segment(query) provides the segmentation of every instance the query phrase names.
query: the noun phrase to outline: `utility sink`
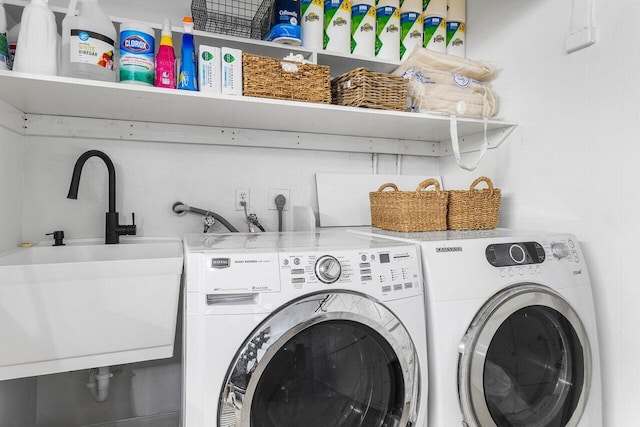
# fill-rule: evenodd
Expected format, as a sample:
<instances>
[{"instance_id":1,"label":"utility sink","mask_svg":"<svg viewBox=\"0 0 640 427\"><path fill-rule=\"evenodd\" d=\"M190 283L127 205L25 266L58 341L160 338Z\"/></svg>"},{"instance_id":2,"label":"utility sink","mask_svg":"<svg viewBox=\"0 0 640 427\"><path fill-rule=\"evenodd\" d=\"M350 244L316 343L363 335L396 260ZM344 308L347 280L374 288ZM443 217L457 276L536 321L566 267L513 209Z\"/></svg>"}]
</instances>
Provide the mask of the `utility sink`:
<instances>
[{"instance_id":1,"label":"utility sink","mask_svg":"<svg viewBox=\"0 0 640 427\"><path fill-rule=\"evenodd\" d=\"M181 240L168 238L122 237L119 244L105 246L104 239L65 240L65 246L52 246L51 242L26 248L19 248L0 254L0 340L2 347L0 354L0 380L172 357L174 344L183 256Z\"/></svg>"}]
</instances>

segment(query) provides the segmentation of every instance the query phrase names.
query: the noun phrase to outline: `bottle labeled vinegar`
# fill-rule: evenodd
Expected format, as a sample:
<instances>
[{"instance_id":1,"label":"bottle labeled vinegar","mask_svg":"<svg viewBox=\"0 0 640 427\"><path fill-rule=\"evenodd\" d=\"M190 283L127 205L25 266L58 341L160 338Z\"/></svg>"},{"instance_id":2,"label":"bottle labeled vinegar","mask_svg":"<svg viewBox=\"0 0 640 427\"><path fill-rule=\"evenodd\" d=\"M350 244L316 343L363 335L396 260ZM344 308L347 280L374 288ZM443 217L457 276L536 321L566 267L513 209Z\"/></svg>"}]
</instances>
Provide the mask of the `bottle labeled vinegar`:
<instances>
[{"instance_id":1,"label":"bottle labeled vinegar","mask_svg":"<svg viewBox=\"0 0 640 427\"><path fill-rule=\"evenodd\" d=\"M63 76L83 78L114 82L116 77L114 54L117 43L117 33L115 27L110 19L96 0L71 0L67 14L62 23L61 74Z\"/></svg>"}]
</instances>

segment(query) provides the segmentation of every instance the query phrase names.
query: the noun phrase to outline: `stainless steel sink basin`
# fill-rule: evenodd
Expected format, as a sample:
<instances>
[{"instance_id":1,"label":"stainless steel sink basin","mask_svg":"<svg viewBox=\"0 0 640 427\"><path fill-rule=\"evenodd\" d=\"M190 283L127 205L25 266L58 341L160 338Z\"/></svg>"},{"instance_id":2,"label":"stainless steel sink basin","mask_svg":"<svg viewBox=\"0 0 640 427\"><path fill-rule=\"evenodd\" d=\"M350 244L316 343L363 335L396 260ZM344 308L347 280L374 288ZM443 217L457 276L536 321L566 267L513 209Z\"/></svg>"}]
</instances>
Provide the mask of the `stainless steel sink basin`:
<instances>
[{"instance_id":1,"label":"stainless steel sink basin","mask_svg":"<svg viewBox=\"0 0 640 427\"><path fill-rule=\"evenodd\" d=\"M137 237L121 238L121 244L105 245L103 239L67 240L65 246L38 245L28 248L17 248L0 255L0 337L4 347L0 354L0 380L169 357L173 356L173 350L183 258L181 240Z\"/></svg>"}]
</instances>

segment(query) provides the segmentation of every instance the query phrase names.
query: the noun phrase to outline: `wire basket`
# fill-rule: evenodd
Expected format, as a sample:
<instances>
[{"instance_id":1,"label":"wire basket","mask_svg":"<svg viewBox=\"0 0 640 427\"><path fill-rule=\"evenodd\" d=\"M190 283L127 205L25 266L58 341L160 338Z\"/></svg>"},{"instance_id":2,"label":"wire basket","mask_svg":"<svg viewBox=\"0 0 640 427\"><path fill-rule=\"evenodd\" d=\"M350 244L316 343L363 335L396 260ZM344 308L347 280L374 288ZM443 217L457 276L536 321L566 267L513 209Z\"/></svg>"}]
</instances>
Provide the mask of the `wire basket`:
<instances>
[{"instance_id":1,"label":"wire basket","mask_svg":"<svg viewBox=\"0 0 640 427\"><path fill-rule=\"evenodd\" d=\"M262 39L270 28L271 14L274 0L232 1L192 0L191 8L195 29L203 31L254 39Z\"/></svg>"}]
</instances>

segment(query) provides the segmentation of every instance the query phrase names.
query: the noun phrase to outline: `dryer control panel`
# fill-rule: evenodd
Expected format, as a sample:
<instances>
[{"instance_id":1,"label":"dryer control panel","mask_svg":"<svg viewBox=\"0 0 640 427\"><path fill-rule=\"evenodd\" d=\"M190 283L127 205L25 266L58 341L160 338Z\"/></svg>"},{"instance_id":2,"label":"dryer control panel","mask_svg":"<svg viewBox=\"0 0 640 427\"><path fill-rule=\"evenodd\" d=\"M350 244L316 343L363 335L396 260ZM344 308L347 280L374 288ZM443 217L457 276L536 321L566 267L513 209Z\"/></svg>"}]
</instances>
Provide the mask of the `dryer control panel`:
<instances>
[{"instance_id":1,"label":"dryer control panel","mask_svg":"<svg viewBox=\"0 0 640 427\"><path fill-rule=\"evenodd\" d=\"M546 255L545 251L542 245L536 242L519 242L515 243L509 243L491 244L487 246L485 253L487 261L492 265L496 267L501 267L523 265L540 264L544 262Z\"/></svg>"}]
</instances>

